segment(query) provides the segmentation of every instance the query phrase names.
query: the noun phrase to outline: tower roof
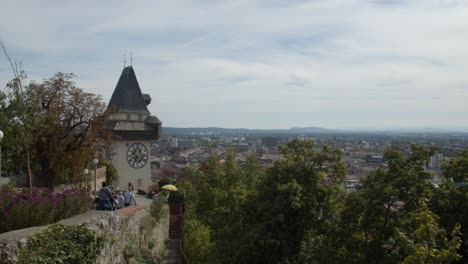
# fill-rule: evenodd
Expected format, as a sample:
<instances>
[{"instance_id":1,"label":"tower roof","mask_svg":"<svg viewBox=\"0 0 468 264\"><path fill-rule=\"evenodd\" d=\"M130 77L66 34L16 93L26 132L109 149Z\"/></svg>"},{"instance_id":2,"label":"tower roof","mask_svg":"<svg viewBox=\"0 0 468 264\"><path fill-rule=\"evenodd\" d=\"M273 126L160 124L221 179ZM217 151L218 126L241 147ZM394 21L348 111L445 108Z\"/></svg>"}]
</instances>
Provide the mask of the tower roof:
<instances>
[{"instance_id":1,"label":"tower roof","mask_svg":"<svg viewBox=\"0 0 468 264\"><path fill-rule=\"evenodd\" d=\"M109 103L109 107L113 105L117 108L119 112L132 112L149 113L145 99L142 93L140 88L134 71L132 65L124 68Z\"/></svg>"}]
</instances>

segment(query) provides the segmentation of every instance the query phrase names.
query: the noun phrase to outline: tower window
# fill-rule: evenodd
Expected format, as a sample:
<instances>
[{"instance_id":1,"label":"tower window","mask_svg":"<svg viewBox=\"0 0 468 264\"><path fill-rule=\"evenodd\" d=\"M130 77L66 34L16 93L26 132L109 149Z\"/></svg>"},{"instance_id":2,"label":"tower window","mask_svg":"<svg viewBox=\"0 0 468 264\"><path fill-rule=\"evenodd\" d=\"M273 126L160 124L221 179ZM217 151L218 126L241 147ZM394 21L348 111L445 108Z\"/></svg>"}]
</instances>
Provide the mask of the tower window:
<instances>
[{"instance_id":1,"label":"tower window","mask_svg":"<svg viewBox=\"0 0 468 264\"><path fill-rule=\"evenodd\" d=\"M127 120L131 120L131 114L127 114Z\"/></svg>"},{"instance_id":2,"label":"tower window","mask_svg":"<svg viewBox=\"0 0 468 264\"><path fill-rule=\"evenodd\" d=\"M142 121L142 114L139 114L138 116L138 120L141 121Z\"/></svg>"}]
</instances>

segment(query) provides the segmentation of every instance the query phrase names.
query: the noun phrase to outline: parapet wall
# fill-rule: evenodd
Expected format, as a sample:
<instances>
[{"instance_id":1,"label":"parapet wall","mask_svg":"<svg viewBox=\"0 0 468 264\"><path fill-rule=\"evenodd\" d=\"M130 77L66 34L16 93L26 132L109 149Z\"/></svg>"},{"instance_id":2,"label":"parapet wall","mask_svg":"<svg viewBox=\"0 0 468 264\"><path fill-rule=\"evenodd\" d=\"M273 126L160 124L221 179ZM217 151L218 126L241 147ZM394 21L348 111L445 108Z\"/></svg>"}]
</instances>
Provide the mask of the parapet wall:
<instances>
[{"instance_id":1,"label":"parapet wall","mask_svg":"<svg viewBox=\"0 0 468 264\"><path fill-rule=\"evenodd\" d=\"M138 247L146 250L154 256L162 257L166 250L165 241L168 237L169 216L161 219L159 223L155 225L148 224L150 217L148 204L139 206L129 207L114 212L98 211L90 211L84 214L60 221L59 224L70 225L78 225L82 224L99 234L103 234L108 238L104 248L97 260L96 263L100 264L115 263L127 263L124 254L126 246L137 245ZM20 248L24 246L30 236L46 228L46 225L41 227L33 227L0 234L0 264L8 264L16 262Z\"/></svg>"}]
</instances>

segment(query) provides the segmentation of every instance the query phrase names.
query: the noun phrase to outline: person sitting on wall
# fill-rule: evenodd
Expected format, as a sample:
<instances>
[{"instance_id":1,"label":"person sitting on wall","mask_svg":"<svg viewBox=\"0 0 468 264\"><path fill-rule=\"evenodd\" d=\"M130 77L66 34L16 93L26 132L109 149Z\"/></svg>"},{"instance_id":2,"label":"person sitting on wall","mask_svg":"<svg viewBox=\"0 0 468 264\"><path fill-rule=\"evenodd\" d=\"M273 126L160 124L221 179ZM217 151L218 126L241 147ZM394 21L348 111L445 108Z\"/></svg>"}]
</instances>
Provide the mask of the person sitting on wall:
<instances>
[{"instance_id":1,"label":"person sitting on wall","mask_svg":"<svg viewBox=\"0 0 468 264\"><path fill-rule=\"evenodd\" d=\"M93 202L93 207L94 209L99 210L99 199L100 198L96 197Z\"/></svg>"},{"instance_id":2,"label":"person sitting on wall","mask_svg":"<svg viewBox=\"0 0 468 264\"><path fill-rule=\"evenodd\" d=\"M117 204L117 208L115 209L120 209L124 207L124 203L125 199L122 193L123 192L119 190L117 193L117 199L118 203Z\"/></svg>"},{"instance_id":3,"label":"person sitting on wall","mask_svg":"<svg viewBox=\"0 0 468 264\"><path fill-rule=\"evenodd\" d=\"M112 195L111 191L107 186L106 182L102 182L102 188L99 190L98 195L99 203L98 210L106 210L112 211L113 209L112 202L113 204L114 199Z\"/></svg>"},{"instance_id":4,"label":"person sitting on wall","mask_svg":"<svg viewBox=\"0 0 468 264\"><path fill-rule=\"evenodd\" d=\"M124 205L126 207L133 205L137 206L136 205L136 202L133 192L132 192L129 190L125 190L124 195L125 200Z\"/></svg>"},{"instance_id":5,"label":"person sitting on wall","mask_svg":"<svg viewBox=\"0 0 468 264\"><path fill-rule=\"evenodd\" d=\"M116 210L118 208L119 204L118 197L116 193L117 192L112 191L112 194L113 200L111 201L113 206L113 210Z\"/></svg>"}]
</instances>

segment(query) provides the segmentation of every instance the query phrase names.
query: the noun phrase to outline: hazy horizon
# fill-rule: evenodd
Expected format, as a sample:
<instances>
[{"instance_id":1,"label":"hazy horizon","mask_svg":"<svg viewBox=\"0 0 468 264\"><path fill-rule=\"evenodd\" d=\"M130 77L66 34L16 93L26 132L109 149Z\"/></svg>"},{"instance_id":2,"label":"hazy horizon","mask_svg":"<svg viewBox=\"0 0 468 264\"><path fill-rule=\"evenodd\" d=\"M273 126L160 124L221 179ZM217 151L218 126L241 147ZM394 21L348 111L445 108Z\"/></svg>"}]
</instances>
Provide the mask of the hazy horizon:
<instances>
[{"instance_id":1,"label":"hazy horizon","mask_svg":"<svg viewBox=\"0 0 468 264\"><path fill-rule=\"evenodd\" d=\"M440 133L451 132L468 133L468 127L450 128L444 128L422 127L396 127L382 128L364 127L346 128L312 127L296 127L280 128L276 127L270 128L258 128L236 127L230 127L208 126L203 127L197 126L188 127L186 126L164 126L161 128L192 129L208 129L212 128L221 129L236 129L259 130L272 130L305 129L310 129L308 128L317 129L321 129L341 132L339 131L362 132L383 132L387 131L392 132L431 132Z\"/></svg>"},{"instance_id":2,"label":"hazy horizon","mask_svg":"<svg viewBox=\"0 0 468 264\"><path fill-rule=\"evenodd\" d=\"M3 2L0 12L0 40L5 43L11 58L22 61L30 80L40 81L52 77L55 72L73 72L78 76L75 81L80 88L99 94L108 103L124 65L123 53L127 54L126 65L130 65L130 52L133 58L133 66L143 93L149 93L153 100L148 109L168 127L221 127L261 129L300 127L319 127L333 129L375 130L424 128L468 131L468 47L462 44L468 42L468 2L428 0L403 1L399 0L348 0L284 1L280 0L194 1L140 1L135 3L121 0L111 2L77 1L58 1L36 2L19 0ZM0 57L0 85L2 89L13 76L3 53Z\"/></svg>"}]
</instances>

